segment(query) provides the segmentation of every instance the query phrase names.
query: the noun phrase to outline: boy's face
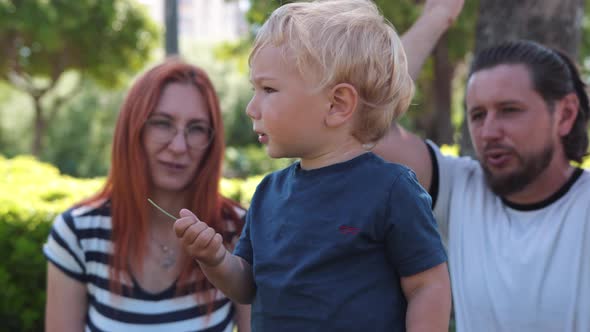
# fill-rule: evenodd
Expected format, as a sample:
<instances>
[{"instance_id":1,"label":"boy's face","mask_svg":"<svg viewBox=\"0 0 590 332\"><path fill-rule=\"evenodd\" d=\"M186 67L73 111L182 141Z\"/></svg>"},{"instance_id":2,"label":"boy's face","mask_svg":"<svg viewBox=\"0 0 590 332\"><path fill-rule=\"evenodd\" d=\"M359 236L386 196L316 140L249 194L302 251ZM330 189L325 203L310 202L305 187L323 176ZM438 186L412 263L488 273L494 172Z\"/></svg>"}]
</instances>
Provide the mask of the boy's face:
<instances>
[{"instance_id":1,"label":"boy's face","mask_svg":"<svg viewBox=\"0 0 590 332\"><path fill-rule=\"evenodd\" d=\"M304 80L290 56L282 56L282 49L270 45L262 48L251 61L251 79L254 89L254 94L247 107L246 112L253 122L253 129L258 135L258 140L267 146L267 153L274 158L291 157L289 158L314 159L322 155L326 138L326 129L324 125L324 116L329 110L331 105L329 95L326 91L317 91L309 80Z\"/></svg>"}]
</instances>

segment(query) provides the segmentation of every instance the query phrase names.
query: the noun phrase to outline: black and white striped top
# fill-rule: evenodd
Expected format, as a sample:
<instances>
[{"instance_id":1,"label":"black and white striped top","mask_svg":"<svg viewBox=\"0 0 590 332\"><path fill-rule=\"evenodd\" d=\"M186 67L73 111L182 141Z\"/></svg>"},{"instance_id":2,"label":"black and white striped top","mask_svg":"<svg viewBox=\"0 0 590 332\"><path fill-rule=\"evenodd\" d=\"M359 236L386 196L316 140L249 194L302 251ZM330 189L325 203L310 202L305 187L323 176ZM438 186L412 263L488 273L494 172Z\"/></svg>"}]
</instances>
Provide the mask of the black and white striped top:
<instances>
[{"instance_id":1,"label":"black and white striped top","mask_svg":"<svg viewBox=\"0 0 590 332\"><path fill-rule=\"evenodd\" d=\"M188 331L231 332L234 324L233 319L235 309L230 301L221 292L217 292L211 315L207 316L207 303L198 303L195 294L196 283L189 284L191 290L177 295L175 285L157 294L149 293L142 289L134 278L131 284L124 285L122 295L110 291L108 282L109 268L107 262L112 249L111 236L111 218L108 203L98 208L82 207L68 210L56 218L46 244L42 247L46 258L67 275L86 284L88 295L88 309L86 321L86 331L139 331L143 332L158 331Z\"/></svg>"}]
</instances>

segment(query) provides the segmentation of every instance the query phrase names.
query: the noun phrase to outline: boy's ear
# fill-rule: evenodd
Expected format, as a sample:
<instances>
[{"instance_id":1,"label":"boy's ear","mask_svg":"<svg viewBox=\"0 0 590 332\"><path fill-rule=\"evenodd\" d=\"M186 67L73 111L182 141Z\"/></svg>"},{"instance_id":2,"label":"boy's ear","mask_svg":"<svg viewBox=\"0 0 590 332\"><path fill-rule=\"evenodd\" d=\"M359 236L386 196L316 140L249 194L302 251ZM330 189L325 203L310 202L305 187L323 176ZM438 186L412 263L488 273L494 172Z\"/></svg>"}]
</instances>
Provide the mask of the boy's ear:
<instances>
[{"instance_id":1,"label":"boy's ear","mask_svg":"<svg viewBox=\"0 0 590 332\"><path fill-rule=\"evenodd\" d=\"M338 127L346 123L354 114L357 108L359 96L356 88L350 84L346 83L339 83L330 90L330 99L331 103L330 108L325 117L325 123L327 127Z\"/></svg>"}]
</instances>

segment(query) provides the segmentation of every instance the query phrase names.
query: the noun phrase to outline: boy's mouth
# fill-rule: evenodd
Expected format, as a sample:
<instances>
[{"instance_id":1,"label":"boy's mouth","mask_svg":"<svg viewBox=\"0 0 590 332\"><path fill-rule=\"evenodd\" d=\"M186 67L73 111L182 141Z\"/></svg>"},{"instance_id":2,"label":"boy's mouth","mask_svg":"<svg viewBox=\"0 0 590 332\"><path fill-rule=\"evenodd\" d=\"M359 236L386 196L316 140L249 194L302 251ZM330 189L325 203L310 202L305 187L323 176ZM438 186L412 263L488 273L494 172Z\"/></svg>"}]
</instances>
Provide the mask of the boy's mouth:
<instances>
[{"instance_id":1,"label":"boy's mouth","mask_svg":"<svg viewBox=\"0 0 590 332\"><path fill-rule=\"evenodd\" d=\"M264 133L257 131L254 132L258 135L258 140L261 144L265 144L268 143L268 136Z\"/></svg>"}]
</instances>

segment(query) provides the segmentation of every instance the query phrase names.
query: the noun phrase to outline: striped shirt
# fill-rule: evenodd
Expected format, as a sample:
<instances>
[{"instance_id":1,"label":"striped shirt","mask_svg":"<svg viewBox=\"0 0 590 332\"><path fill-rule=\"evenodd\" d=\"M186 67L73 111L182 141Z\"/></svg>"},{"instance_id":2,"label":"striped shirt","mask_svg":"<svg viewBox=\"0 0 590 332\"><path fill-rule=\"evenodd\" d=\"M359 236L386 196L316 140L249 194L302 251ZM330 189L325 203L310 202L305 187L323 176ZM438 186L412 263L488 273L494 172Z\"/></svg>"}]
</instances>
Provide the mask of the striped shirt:
<instances>
[{"instance_id":1,"label":"striped shirt","mask_svg":"<svg viewBox=\"0 0 590 332\"><path fill-rule=\"evenodd\" d=\"M231 301L217 290L214 300L212 313L207 317L207 303L197 302L196 291L196 284L193 279L186 292L176 293L176 284L159 293L147 293L133 277L131 282L123 285L123 291L120 295L109 290L109 271L108 260L112 252L110 207L107 203L97 208L85 206L71 209L56 217L47 241L43 248L45 257L68 276L85 284L88 292L88 309L86 319L86 331L139 331L143 332L158 331L188 331L231 332L234 324L233 320L235 309Z\"/></svg>"}]
</instances>

